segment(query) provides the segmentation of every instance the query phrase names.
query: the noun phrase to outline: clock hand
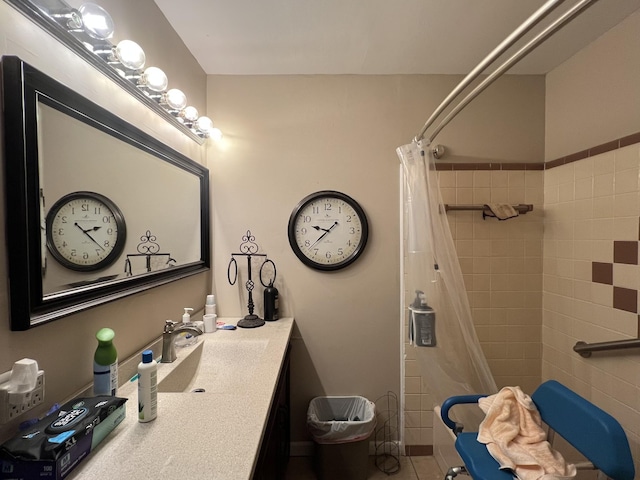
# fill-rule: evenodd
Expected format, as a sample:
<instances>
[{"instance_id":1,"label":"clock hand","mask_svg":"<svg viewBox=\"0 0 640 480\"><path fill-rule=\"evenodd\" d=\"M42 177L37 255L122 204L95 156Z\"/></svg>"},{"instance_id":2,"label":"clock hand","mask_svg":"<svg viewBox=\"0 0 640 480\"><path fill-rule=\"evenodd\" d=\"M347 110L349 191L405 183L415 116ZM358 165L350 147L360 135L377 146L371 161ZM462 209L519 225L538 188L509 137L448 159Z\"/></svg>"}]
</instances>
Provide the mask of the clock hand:
<instances>
[{"instance_id":1,"label":"clock hand","mask_svg":"<svg viewBox=\"0 0 640 480\"><path fill-rule=\"evenodd\" d=\"M73 224L80 229L87 237L97 245L104 251L104 249L88 232L92 230L96 230L100 228L101 227L95 227L85 230L76 222Z\"/></svg>"},{"instance_id":2,"label":"clock hand","mask_svg":"<svg viewBox=\"0 0 640 480\"><path fill-rule=\"evenodd\" d=\"M318 231L323 230L321 231L327 232L330 230L326 229L325 229L318 226L312 226L312 228L316 229Z\"/></svg>"},{"instance_id":3,"label":"clock hand","mask_svg":"<svg viewBox=\"0 0 640 480\"><path fill-rule=\"evenodd\" d=\"M338 222L336 220L333 225L328 229L322 229L326 233L324 233L308 248L310 249L312 248L318 243L329 233L330 233L333 228L338 225Z\"/></svg>"}]
</instances>

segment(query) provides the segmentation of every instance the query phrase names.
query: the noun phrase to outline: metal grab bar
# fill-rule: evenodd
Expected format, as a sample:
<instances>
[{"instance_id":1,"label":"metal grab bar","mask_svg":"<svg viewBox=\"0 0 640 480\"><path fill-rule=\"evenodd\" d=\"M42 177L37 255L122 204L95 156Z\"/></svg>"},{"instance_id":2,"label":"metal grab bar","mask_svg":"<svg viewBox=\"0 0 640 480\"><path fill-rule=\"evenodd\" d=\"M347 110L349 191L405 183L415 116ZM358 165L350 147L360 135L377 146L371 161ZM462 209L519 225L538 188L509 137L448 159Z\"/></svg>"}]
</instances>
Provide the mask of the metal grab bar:
<instances>
[{"instance_id":1,"label":"metal grab bar","mask_svg":"<svg viewBox=\"0 0 640 480\"><path fill-rule=\"evenodd\" d=\"M640 348L640 338L636 339L620 340L594 343L587 343L582 341L578 341L573 348L575 352L580 354L582 357L587 358L591 356L593 351L604 351L625 349L634 348Z\"/></svg>"},{"instance_id":2,"label":"metal grab bar","mask_svg":"<svg viewBox=\"0 0 640 480\"><path fill-rule=\"evenodd\" d=\"M480 211L488 209L487 205L456 205L444 204L443 206L445 211L454 211L469 210ZM521 214L524 214L528 212L533 211L533 204L519 204L517 205L513 205L513 208Z\"/></svg>"}]
</instances>

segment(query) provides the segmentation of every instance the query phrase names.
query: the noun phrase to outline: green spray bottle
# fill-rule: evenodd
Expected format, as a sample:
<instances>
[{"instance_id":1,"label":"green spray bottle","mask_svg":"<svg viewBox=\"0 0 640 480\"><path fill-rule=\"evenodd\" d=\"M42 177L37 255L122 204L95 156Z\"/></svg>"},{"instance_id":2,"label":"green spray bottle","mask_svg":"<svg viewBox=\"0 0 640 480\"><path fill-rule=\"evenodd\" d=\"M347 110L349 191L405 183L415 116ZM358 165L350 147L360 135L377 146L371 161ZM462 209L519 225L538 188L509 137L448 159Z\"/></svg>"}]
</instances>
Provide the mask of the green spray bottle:
<instances>
[{"instance_id":1,"label":"green spray bottle","mask_svg":"<svg viewBox=\"0 0 640 480\"><path fill-rule=\"evenodd\" d=\"M95 334L98 341L98 346L94 355L94 395L111 395L115 397L118 385L118 363L117 352L113 342L115 335L114 331L109 328L102 328Z\"/></svg>"}]
</instances>

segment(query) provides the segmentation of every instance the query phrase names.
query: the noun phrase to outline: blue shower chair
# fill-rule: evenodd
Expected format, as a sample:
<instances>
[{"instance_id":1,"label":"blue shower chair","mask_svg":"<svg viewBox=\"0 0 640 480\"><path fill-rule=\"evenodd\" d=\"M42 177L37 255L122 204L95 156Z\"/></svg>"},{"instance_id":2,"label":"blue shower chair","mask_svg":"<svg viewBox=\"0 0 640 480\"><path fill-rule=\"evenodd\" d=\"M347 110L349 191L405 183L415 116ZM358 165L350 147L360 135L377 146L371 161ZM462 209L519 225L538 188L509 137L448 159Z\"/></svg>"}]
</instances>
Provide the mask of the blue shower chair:
<instances>
[{"instance_id":1,"label":"blue shower chair","mask_svg":"<svg viewBox=\"0 0 640 480\"><path fill-rule=\"evenodd\" d=\"M588 460L575 466L579 469L599 470L597 479L634 480L635 474L634 465L626 435L621 426L613 417L555 380L550 380L541 384L531 396L539 411L542 419L549 427L548 441L553 442L554 431L561 436ZM513 475L507 470L499 470L499 465L489 453L485 445L477 441L477 432L463 432L463 425L455 422L449 418L449 411L454 405L474 403L488 395L464 395L449 397L441 406L441 416L444 422L456 435L455 447L464 462L464 466L449 468L444 480L451 480L459 474L469 475L475 480L513 480Z\"/></svg>"}]
</instances>

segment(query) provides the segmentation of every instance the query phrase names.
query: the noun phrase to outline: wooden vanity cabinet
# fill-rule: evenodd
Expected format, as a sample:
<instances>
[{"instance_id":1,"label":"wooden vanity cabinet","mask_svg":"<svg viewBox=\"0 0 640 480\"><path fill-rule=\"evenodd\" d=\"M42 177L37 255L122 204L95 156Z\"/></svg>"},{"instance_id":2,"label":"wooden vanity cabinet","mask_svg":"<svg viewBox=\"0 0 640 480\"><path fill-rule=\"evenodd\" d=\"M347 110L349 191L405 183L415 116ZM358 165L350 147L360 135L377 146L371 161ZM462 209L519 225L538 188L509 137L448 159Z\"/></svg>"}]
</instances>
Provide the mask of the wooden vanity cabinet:
<instances>
[{"instance_id":1,"label":"wooden vanity cabinet","mask_svg":"<svg viewBox=\"0 0 640 480\"><path fill-rule=\"evenodd\" d=\"M288 346L278 381L259 455L253 480L279 480L284 479L290 454L290 346Z\"/></svg>"}]
</instances>

